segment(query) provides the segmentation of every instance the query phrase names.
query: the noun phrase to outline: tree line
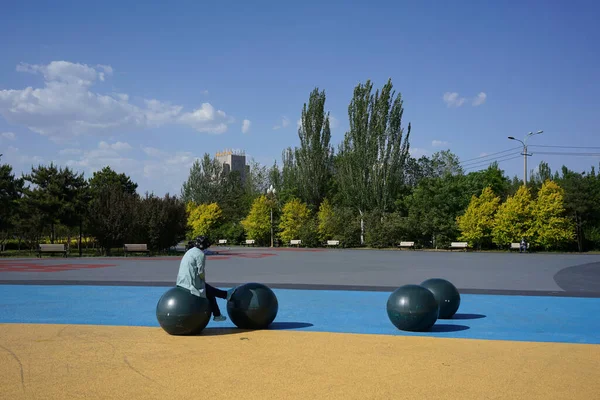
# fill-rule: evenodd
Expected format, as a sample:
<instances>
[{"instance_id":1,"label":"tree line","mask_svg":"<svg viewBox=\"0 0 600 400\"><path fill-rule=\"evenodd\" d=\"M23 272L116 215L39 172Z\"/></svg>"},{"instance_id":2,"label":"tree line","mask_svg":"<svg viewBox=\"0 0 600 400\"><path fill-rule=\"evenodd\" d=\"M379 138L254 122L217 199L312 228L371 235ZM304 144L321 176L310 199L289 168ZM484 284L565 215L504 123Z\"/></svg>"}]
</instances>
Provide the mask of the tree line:
<instances>
[{"instance_id":1,"label":"tree line","mask_svg":"<svg viewBox=\"0 0 600 400\"><path fill-rule=\"evenodd\" d=\"M302 108L297 145L283 149L281 162L268 167L251 160L245 180L235 171L227 172L216 158L205 154L193 164L178 196L138 195L136 183L124 173L118 173L107 167L88 178L68 168L60 168L54 165L33 167L29 174L16 178L10 165L0 165L0 244L33 248L39 242L64 240L80 248L90 239L106 254L125 243L147 243L153 251L164 251L182 241L200 234L207 235L213 240L227 239L229 243L242 243L246 239L254 239L258 245L269 245L272 233L275 241L285 245L298 238L304 246L322 246L326 240L339 240L343 247L396 247L400 241L413 241L422 248L444 248L452 241L466 241L478 249L503 249L525 237L533 249L589 251L600 248L600 178L592 165L590 171L576 172L564 167L554 173L543 160L525 187L517 176L509 178L495 162L483 170L466 172L457 156L447 149L429 156L412 157L410 151L411 124L403 124L403 99L389 80L379 89L374 90L370 81L356 85L348 109L349 128L335 150L331 140L330 117L326 109L326 92L315 88Z\"/></svg>"}]
</instances>

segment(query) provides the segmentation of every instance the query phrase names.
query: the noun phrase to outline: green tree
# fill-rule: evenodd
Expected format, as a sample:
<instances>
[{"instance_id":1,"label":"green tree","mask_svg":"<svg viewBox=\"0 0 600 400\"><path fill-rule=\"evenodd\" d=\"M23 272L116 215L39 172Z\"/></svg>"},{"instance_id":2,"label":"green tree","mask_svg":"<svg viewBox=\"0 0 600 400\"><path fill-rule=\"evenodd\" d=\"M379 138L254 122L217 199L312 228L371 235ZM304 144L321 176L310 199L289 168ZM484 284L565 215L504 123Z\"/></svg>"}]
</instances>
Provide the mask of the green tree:
<instances>
[{"instance_id":1,"label":"green tree","mask_svg":"<svg viewBox=\"0 0 600 400\"><path fill-rule=\"evenodd\" d=\"M99 192L110 189L118 189L120 192L132 195L136 195L137 193L138 184L132 181L131 178L124 173L118 173L113 170L109 166L105 166L102 170L94 172L92 176L89 180L89 187L93 196Z\"/></svg>"},{"instance_id":2,"label":"green tree","mask_svg":"<svg viewBox=\"0 0 600 400\"><path fill-rule=\"evenodd\" d=\"M132 194L128 191L123 190L123 186L118 182L103 184L105 190L93 191L94 195L89 205L87 230L97 241L100 246L104 251L106 255L110 255L112 248L121 246L136 235L139 224L138 215L139 215L140 199L137 194Z\"/></svg>"},{"instance_id":3,"label":"green tree","mask_svg":"<svg viewBox=\"0 0 600 400\"><path fill-rule=\"evenodd\" d=\"M271 229L270 213L273 202L264 195L261 195L255 199L249 213L245 219L241 221L241 223L246 233L248 239L254 239L259 244L265 244L269 242Z\"/></svg>"},{"instance_id":4,"label":"green tree","mask_svg":"<svg viewBox=\"0 0 600 400\"><path fill-rule=\"evenodd\" d=\"M333 158L333 149L330 144L331 135L329 117L329 113L325 111L326 96L324 91L319 92L317 87L310 94L308 105L305 103L302 111L301 124L298 130L298 134L300 141L300 147L295 150L295 155L300 199L307 203L309 207L316 208L327 194L332 174Z\"/></svg>"},{"instance_id":5,"label":"green tree","mask_svg":"<svg viewBox=\"0 0 600 400\"><path fill-rule=\"evenodd\" d=\"M11 164L2 164L0 167L0 252L5 242L17 227L18 214L19 210L19 202L23 190L24 182L22 178L16 178L13 172Z\"/></svg>"},{"instance_id":6,"label":"green tree","mask_svg":"<svg viewBox=\"0 0 600 400\"><path fill-rule=\"evenodd\" d=\"M158 251L165 250L185 239L187 227L187 214L185 204L178 198L167 194L162 198L154 195L146 193L145 197L141 199L137 218L138 233L140 240L147 244L151 250Z\"/></svg>"},{"instance_id":7,"label":"green tree","mask_svg":"<svg viewBox=\"0 0 600 400\"><path fill-rule=\"evenodd\" d=\"M482 244L487 243L491 240L491 236L494 223L494 218L501 201L500 197L495 195L491 187L489 186L482 190L480 197L473 195L465 213L457 218L457 223L461 234L458 239L467 242L480 248Z\"/></svg>"},{"instance_id":8,"label":"green tree","mask_svg":"<svg viewBox=\"0 0 600 400\"><path fill-rule=\"evenodd\" d=\"M508 197L505 202L500 205L496 214L492 231L492 238L494 243L502 247L514 242L520 242L522 238L528 239L531 232L532 220L532 198L530 190L526 187L522 185L514 195Z\"/></svg>"},{"instance_id":9,"label":"green tree","mask_svg":"<svg viewBox=\"0 0 600 400\"><path fill-rule=\"evenodd\" d=\"M533 239L532 244L541 246L546 250L557 247L565 243L575 239L575 226L573 222L565 216L564 199L564 190L556 183L548 179L543 183L533 204L532 211L532 225L530 229L530 235Z\"/></svg>"},{"instance_id":10,"label":"green tree","mask_svg":"<svg viewBox=\"0 0 600 400\"><path fill-rule=\"evenodd\" d=\"M336 164L337 187L346 206L355 207L359 212L361 219L361 244L364 244L364 213L376 209L384 212L392 207L403 182L403 172L409 149L410 123L405 138L402 126L403 104L400 94L396 96L390 79L381 90L372 95L372 82L355 86L353 98L348 108L350 128L339 147Z\"/></svg>"},{"instance_id":11,"label":"green tree","mask_svg":"<svg viewBox=\"0 0 600 400\"><path fill-rule=\"evenodd\" d=\"M289 243L290 240L299 239L299 236L303 228L310 220L310 211L307 204L298 199L294 199L289 201L283 206L280 224L279 223L280 233L280 237L284 243Z\"/></svg>"},{"instance_id":12,"label":"green tree","mask_svg":"<svg viewBox=\"0 0 600 400\"><path fill-rule=\"evenodd\" d=\"M65 194L64 182L61 176L63 173L57 166L52 163L48 166L39 165L36 167L32 167L31 173L24 176L24 180L28 182L32 185L24 189L25 198L24 201L28 203L30 207L38 210L42 220L43 228L50 227L50 241L54 244L55 236L55 227L60 221L64 207Z\"/></svg>"},{"instance_id":13,"label":"green tree","mask_svg":"<svg viewBox=\"0 0 600 400\"><path fill-rule=\"evenodd\" d=\"M204 153L202 160L195 160L189 172L188 178L182 187L181 196L182 201L186 204L192 202L199 204L209 203L221 200L223 181L225 175L222 163L215 158L211 158L210 154Z\"/></svg>"}]
</instances>

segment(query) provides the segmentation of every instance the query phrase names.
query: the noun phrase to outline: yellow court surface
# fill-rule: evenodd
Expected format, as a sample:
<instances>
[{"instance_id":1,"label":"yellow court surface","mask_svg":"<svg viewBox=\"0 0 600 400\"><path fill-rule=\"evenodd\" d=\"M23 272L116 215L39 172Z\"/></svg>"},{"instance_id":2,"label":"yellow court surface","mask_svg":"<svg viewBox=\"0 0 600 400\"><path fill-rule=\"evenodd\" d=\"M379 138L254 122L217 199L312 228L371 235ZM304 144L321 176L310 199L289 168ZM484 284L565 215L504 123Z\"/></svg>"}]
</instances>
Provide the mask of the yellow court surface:
<instances>
[{"instance_id":1,"label":"yellow court surface","mask_svg":"<svg viewBox=\"0 0 600 400\"><path fill-rule=\"evenodd\" d=\"M377 335L287 331L252 331L206 329L201 335L193 337L168 336L161 328L76 325L0 324L0 398L13 400L26 399L60 400L65 399L343 399L570 399L597 399L600 394L600 345L497 341Z\"/></svg>"}]
</instances>

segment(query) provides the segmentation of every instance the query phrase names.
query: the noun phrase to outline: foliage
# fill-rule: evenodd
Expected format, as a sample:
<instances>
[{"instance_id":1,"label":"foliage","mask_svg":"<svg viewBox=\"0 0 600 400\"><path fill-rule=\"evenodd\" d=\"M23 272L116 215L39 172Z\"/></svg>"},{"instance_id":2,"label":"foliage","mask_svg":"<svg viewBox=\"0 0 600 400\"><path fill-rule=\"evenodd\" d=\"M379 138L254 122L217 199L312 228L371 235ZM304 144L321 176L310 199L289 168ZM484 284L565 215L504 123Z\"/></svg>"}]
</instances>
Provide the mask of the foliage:
<instances>
[{"instance_id":1,"label":"foliage","mask_svg":"<svg viewBox=\"0 0 600 400\"><path fill-rule=\"evenodd\" d=\"M302 112L298 134L300 141L300 147L295 150L295 158L296 162L298 191L300 198L312 208L316 208L327 194L329 184L332 175L333 159L333 149L330 144L331 134L329 120L329 113L326 113L324 108L326 99L325 92L315 88L310 94L308 106L305 102Z\"/></svg>"},{"instance_id":2,"label":"foliage","mask_svg":"<svg viewBox=\"0 0 600 400\"><path fill-rule=\"evenodd\" d=\"M201 204L196 204L191 202L186 205L186 210L188 214L188 238L190 239L201 235L206 236L214 240L211 234L213 230L221 220L222 215L222 211L217 203Z\"/></svg>"},{"instance_id":3,"label":"foliage","mask_svg":"<svg viewBox=\"0 0 600 400\"><path fill-rule=\"evenodd\" d=\"M402 126L403 102L400 95L394 97L392 81L388 80L381 90L371 94L373 84L369 81L354 88L354 95L348 108L350 128L339 147L336 163L336 177L342 200L346 206L355 207L361 216L361 244L364 243L364 213L376 209L384 212L389 210L393 205L403 180L403 170L409 150L410 123L405 137Z\"/></svg>"},{"instance_id":4,"label":"foliage","mask_svg":"<svg viewBox=\"0 0 600 400\"><path fill-rule=\"evenodd\" d=\"M328 198L324 199L319 208L317 215L317 227L318 237L321 241L325 241L334 239L335 235L336 222L335 219L336 216L333 210L333 207Z\"/></svg>"},{"instance_id":5,"label":"foliage","mask_svg":"<svg viewBox=\"0 0 600 400\"><path fill-rule=\"evenodd\" d=\"M220 200L220 196L222 192L222 188L224 175L223 166L216 158L213 158L206 152L201 160L195 160L189 172L188 178L182 187L181 195L182 201L186 204L192 202L196 204L208 204Z\"/></svg>"},{"instance_id":6,"label":"foliage","mask_svg":"<svg viewBox=\"0 0 600 400\"><path fill-rule=\"evenodd\" d=\"M300 232L305 224L307 224L310 218L310 211L307 205L298 199L294 199L287 202L283 207L281 219L279 226L280 230L281 230L279 235L283 242L283 243L288 244L290 240L299 239Z\"/></svg>"},{"instance_id":7,"label":"foliage","mask_svg":"<svg viewBox=\"0 0 600 400\"><path fill-rule=\"evenodd\" d=\"M274 203L263 194L255 199L249 213L245 219L241 221L241 223L246 233L248 239L254 239L257 244L264 244L269 243L270 239L271 226L270 213L271 208Z\"/></svg>"},{"instance_id":8,"label":"foliage","mask_svg":"<svg viewBox=\"0 0 600 400\"><path fill-rule=\"evenodd\" d=\"M514 242L520 242L523 237L530 243L530 238L532 222L532 197L529 189L522 185L514 195L508 197L506 201L500 205L495 216L494 226L492 230L492 238L494 243L502 247Z\"/></svg>"},{"instance_id":9,"label":"foliage","mask_svg":"<svg viewBox=\"0 0 600 400\"><path fill-rule=\"evenodd\" d=\"M530 229L530 237L532 237L532 244L541 246L545 249L555 248L565 243L575 239L575 226L572 220L565 217L564 199L564 190L556 183L548 179L542 184L532 208L532 225Z\"/></svg>"},{"instance_id":10,"label":"foliage","mask_svg":"<svg viewBox=\"0 0 600 400\"><path fill-rule=\"evenodd\" d=\"M140 202L137 223L140 229L138 233L141 242L148 244L149 249L156 251L166 250L170 247L175 245L185 238L186 234L186 221L187 211L184 203L177 198L168 194L161 198L154 195L147 195Z\"/></svg>"},{"instance_id":11,"label":"foliage","mask_svg":"<svg viewBox=\"0 0 600 400\"><path fill-rule=\"evenodd\" d=\"M22 178L16 178L14 174L11 165L4 164L0 166L0 246L8 238L10 233L18 227L17 220L18 220L19 204L24 182Z\"/></svg>"},{"instance_id":12,"label":"foliage","mask_svg":"<svg viewBox=\"0 0 600 400\"><path fill-rule=\"evenodd\" d=\"M482 243L491 241L491 236L494 225L494 218L501 201L500 197L495 195L491 187L491 185L482 190L480 197L473 195L465 213L457 218L457 222L461 235L457 238L462 241L466 241L471 245L475 245L480 248Z\"/></svg>"}]
</instances>

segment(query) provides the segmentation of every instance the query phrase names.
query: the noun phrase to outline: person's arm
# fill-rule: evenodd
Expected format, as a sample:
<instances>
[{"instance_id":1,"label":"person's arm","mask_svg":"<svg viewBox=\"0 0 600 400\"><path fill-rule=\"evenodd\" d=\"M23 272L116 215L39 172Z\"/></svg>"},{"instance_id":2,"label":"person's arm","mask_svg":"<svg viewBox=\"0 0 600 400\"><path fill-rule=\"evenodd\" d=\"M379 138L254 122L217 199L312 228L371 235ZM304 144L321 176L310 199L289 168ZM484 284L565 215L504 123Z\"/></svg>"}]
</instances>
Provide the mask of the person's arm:
<instances>
[{"instance_id":1,"label":"person's arm","mask_svg":"<svg viewBox=\"0 0 600 400\"><path fill-rule=\"evenodd\" d=\"M196 260L198 268L198 274L201 280L205 282L205 271L206 257L203 251L200 251L200 253L196 258Z\"/></svg>"}]
</instances>

